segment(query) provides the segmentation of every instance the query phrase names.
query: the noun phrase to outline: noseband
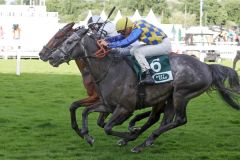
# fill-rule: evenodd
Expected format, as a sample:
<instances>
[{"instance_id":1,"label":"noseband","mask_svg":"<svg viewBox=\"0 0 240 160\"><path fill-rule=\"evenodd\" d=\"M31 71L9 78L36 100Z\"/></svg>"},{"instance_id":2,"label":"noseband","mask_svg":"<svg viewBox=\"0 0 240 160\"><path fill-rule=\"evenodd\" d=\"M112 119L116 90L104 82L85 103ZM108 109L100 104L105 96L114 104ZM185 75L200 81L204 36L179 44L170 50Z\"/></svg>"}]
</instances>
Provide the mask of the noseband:
<instances>
[{"instance_id":1,"label":"noseband","mask_svg":"<svg viewBox=\"0 0 240 160\"><path fill-rule=\"evenodd\" d=\"M63 48L62 50L62 47L58 47L57 50L58 50L62 53L63 53L65 58L69 60L70 60L70 58L71 54L70 54L72 51L77 45L78 44L80 44L81 47L84 48L82 44L80 43L82 38L84 37L80 37L76 32L71 33L75 36L73 40L72 40L68 42L72 42L76 41L76 43L75 44L70 47L72 48L69 48L66 52Z\"/></svg>"}]
</instances>

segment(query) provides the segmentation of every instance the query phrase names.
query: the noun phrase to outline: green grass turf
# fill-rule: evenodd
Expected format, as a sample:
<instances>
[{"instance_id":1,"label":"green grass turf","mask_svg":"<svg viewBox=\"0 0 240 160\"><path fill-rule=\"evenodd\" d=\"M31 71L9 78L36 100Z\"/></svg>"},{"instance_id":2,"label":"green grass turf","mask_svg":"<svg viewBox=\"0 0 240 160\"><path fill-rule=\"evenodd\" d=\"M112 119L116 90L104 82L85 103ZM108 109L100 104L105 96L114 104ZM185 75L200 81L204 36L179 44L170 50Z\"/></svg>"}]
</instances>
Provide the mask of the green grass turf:
<instances>
[{"instance_id":1,"label":"green grass turf","mask_svg":"<svg viewBox=\"0 0 240 160\"><path fill-rule=\"evenodd\" d=\"M70 122L69 105L74 101L86 96L81 77L73 61L69 66L65 64L57 68L53 68L47 63L36 60L21 60L21 66L22 72L21 76L15 76L15 60L0 60L0 160L104 160L203 160L240 160L240 112L228 107L219 97L214 91L208 96L206 93L192 100L189 104L187 109L188 117L188 123L185 125L164 134L157 139L153 146L146 149L143 153L135 154L130 152L131 148L143 142L146 137L155 129L159 126L158 122L135 141L130 143L124 147L120 147L116 145L118 138L106 135L103 130L96 125L96 121L98 114L94 113L89 115L89 124L90 134L95 138L95 142L92 148L71 129ZM118 130L127 130L127 122L116 128ZM79 125L81 125L81 109L77 111ZM231 62L225 61L222 63L230 66ZM137 113L143 112L139 110Z\"/></svg>"}]
</instances>

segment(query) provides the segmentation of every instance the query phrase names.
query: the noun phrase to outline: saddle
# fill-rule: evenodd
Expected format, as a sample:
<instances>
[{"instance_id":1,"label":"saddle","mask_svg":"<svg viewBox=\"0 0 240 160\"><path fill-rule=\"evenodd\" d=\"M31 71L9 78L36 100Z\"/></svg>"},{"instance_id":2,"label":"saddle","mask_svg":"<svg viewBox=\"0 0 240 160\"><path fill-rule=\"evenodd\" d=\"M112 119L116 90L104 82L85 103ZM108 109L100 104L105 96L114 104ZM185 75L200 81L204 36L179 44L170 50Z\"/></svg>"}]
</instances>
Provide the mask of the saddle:
<instances>
[{"instance_id":1,"label":"saddle","mask_svg":"<svg viewBox=\"0 0 240 160\"><path fill-rule=\"evenodd\" d=\"M160 56L147 57L147 60L150 66L152 71L151 73L153 78L155 82L155 84L158 84L168 82L173 80L173 78L171 68L169 61L169 56L167 55L158 55ZM125 56L125 59L134 71L135 72L137 77L139 82L143 77L142 71L140 66L134 56L128 55L130 56Z\"/></svg>"}]
</instances>

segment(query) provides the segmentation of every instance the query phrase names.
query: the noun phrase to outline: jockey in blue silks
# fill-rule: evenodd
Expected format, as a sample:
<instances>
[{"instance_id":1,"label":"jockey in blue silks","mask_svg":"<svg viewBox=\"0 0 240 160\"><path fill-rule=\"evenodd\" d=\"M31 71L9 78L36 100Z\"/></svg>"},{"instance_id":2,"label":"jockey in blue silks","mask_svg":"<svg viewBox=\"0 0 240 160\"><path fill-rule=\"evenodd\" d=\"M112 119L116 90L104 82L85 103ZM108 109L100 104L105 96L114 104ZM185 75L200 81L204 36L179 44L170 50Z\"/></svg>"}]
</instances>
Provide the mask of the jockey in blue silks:
<instances>
[{"instance_id":1,"label":"jockey in blue silks","mask_svg":"<svg viewBox=\"0 0 240 160\"><path fill-rule=\"evenodd\" d=\"M151 56L155 56L159 55L168 54L171 52L171 43L166 34L159 28L149 23L144 20L139 20L134 23L129 19L126 17L122 17L124 18L119 19L116 24L116 31L122 35L111 37L104 39L101 43L109 48L127 47L128 46L138 40L144 43L144 44L132 47L130 51L131 54L135 56L136 59L141 67L142 71L146 76L140 83L143 84L154 84L154 81L151 75L151 70L149 64L146 59L145 57Z\"/></svg>"},{"instance_id":2,"label":"jockey in blue silks","mask_svg":"<svg viewBox=\"0 0 240 160\"><path fill-rule=\"evenodd\" d=\"M97 33L101 35L102 37L106 38L116 36L120 34L118 33L117 33L115 24L109 21L105 21L98 15L92 15L94 16L90 17L87 23L88 27L93 33ZM140 44L139 41L136 41L129 46L125 48L118 48L116 49L118 53L120 53L122 55L130 55L130 49L134 46L136 46Z\"/></svg>"}]
</instances>

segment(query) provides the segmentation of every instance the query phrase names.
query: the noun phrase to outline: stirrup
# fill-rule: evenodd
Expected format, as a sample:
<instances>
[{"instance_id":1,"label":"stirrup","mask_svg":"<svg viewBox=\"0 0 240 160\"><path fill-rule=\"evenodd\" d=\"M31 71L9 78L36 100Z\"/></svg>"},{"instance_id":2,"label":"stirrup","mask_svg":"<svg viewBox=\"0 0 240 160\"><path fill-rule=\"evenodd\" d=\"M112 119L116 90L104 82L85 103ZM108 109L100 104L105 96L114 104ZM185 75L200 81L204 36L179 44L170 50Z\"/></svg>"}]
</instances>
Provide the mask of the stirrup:
<instances>
[{"instance_id":1,"label":"stirrup","mask_svg":"<svg viewBox=\"0 0 240 160\"><path fill-rule=\"evenodd\" d=\"M146 78L140 81L140 84L145 85L150 85L155 84L155 82L153 78L152 79L151 75L147 75Z\"/></svg>"}]
</instances>

